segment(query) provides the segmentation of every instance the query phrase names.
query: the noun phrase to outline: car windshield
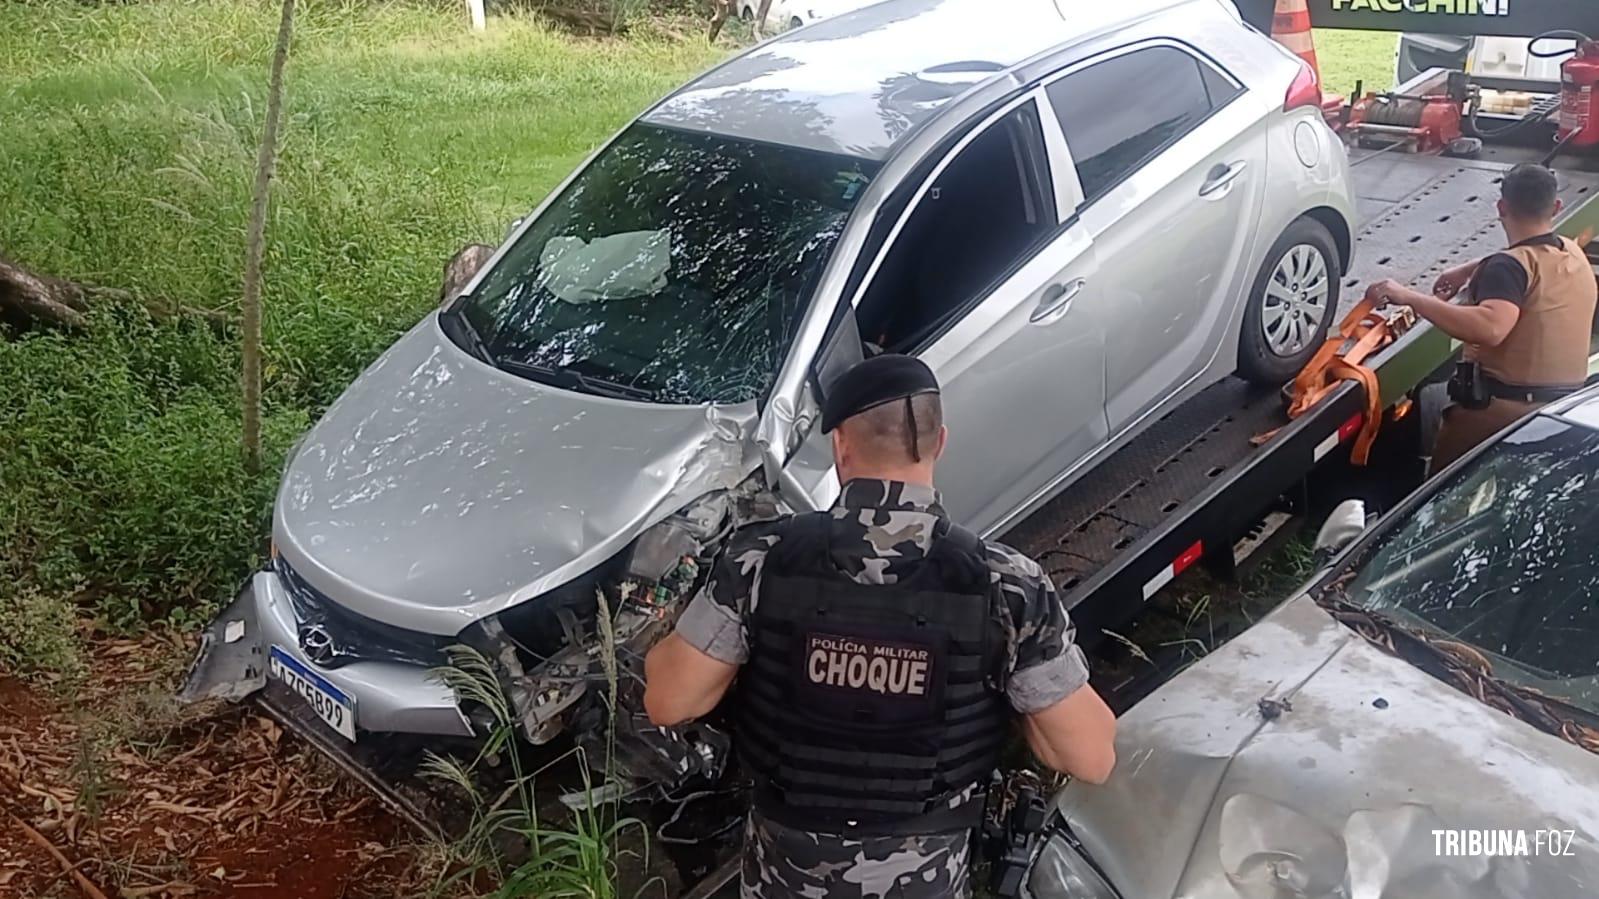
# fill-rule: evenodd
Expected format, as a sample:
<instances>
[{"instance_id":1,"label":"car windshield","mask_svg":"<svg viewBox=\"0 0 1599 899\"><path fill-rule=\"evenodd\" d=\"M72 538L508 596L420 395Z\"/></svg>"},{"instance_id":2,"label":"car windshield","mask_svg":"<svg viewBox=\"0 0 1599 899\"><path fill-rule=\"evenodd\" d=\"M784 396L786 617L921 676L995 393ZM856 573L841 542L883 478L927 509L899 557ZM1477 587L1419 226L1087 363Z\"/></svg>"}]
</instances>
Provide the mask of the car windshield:
<instances>
[{"instance_id":1,"label":"car windshield","mask_svg":"<svg viewBox=\"0 0 1599 899\"><path fill-rule=\"evenodd\" d=\"M1534 418L1458 472L1410 516L1376 542L1359 563L1345 589L1349 602L1475 647L1489 659L1495 676L1510 684L1532 688L1590 712L1599 713L1599 491L1599 432L1549 417Z\"/></svg>"},{"instance_id":2,"label":"car windshield","mask_svg":"<svg viewBox=\"0 0 1599 899\"><path fill-rule=\"evenodd\" d=\"M482 354L510 372L583 390L602 383L633 397L664 403L738 403L758 397L770 385L820 273L874 167L870 162L799 149L639 124L622 134L549 205L460 307Z\"/></svg>"}]
</instances>

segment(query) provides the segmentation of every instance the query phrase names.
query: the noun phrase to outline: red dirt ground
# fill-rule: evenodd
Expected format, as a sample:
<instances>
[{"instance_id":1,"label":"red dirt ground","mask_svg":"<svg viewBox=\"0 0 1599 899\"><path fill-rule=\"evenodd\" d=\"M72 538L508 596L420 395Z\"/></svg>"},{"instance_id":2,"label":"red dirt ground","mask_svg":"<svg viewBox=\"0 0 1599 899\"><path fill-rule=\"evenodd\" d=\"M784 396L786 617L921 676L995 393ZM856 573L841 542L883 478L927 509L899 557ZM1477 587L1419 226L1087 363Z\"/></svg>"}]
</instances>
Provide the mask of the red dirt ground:
<instances>
[{"instance_id":1,"label":"red dirt ground","mask_svg":"<svg viewBox=\"0 0 1599 899\"><path fill-rule=\"evenodd\" d=\"M32 685L0 673L0 897L27 899L93 897L93 888L122 899L204 896L271 897L280 899L349 899L417 895L424 880L420 842L358 787L343 781L315 752L284 735L276 723L248 708L178 709L168 699L188 649L179 639L151 637L136 641L92 641L88 683L77 689ZM49 843L92 887L77 883L39 839Z\"/></svg>"}]
</instances>

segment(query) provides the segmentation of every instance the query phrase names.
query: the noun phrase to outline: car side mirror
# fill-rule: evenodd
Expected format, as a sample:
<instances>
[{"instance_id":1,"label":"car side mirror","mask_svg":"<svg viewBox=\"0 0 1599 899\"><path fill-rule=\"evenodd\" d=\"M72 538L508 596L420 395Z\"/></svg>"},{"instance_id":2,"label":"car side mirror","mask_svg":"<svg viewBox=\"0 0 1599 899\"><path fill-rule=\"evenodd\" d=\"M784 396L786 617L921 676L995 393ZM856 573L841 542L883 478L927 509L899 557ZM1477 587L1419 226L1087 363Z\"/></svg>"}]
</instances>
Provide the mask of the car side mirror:
<instances>
[{"instance_id":1,"label":"car side mirror","mask_svg":"<svg viewBox=\"0 0 1599 899\"><path fill-rule=\"evenodd\" d=\"M447 262L438 299L438 303L441 308L451 302L462 292L488 260L493 256L495 248L482 244L469 244L461 249Z\"/></svg>"},{"instance_id":2,"label":"car side mirror","mask_svg":"<svg viewBox=\"0 0 1599 899\"><path fill-rule=\"evenodd\" d=\"M1326 519L1316 537L1315 552L1319 562L1324 562L1330 559L1359 538L1366 529L1367 512L1364 501L1358 499L1348 499L1339 504Z\"/></svg>"},{"instance_id":3,"label":"car side mirror","mask_svg":"<svg viewBox=\"0 0 1599 899\"><path fill-rule=\"evenodd\" d=\"M811 368L812 389L819 405L824 405L830 388L843 373L865 358L865 351L853 307L846 307L842 316L830 332L817 354Z\"/></svg>"}]
</instances>

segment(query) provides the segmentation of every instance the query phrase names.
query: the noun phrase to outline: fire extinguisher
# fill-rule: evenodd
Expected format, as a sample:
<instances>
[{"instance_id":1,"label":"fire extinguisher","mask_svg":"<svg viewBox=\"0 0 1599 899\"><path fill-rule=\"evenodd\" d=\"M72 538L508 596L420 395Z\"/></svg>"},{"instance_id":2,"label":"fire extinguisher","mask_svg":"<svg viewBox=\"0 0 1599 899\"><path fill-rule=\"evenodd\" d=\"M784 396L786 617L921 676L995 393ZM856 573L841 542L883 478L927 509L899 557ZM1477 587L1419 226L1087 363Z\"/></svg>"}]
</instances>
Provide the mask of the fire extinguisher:
<instances>
[{"instance_id":1,"label":"fire extinguisher","mask_svg":"<svg viewBox=\"0 0 1599 899\"><path fill-rule=\"evenodd\" d=\"M1585 39L1580 45L1577 54L1562 65L1562 96L1559 138L1560 143L1569 148L1599 148L1599 42Z\"/></svg>"},{"instance_id":2,"label":"fire extinguisher","mask_svg":"<svg viewBox=\"0 0 1599 899\"><path fill-rule=\"evenodd\" d=\"M1535 38L1530 53L1541 58L1554 58L1573 53L1569 48L1554 52L1539 52L1536 42L1549 38L1576 39L1577 45L1574 56L1563 63L1561 69L1562 89L1557 149L1599 149L1599 43L1578 32L1557 30Z\"/></svg>"}]
</instances>

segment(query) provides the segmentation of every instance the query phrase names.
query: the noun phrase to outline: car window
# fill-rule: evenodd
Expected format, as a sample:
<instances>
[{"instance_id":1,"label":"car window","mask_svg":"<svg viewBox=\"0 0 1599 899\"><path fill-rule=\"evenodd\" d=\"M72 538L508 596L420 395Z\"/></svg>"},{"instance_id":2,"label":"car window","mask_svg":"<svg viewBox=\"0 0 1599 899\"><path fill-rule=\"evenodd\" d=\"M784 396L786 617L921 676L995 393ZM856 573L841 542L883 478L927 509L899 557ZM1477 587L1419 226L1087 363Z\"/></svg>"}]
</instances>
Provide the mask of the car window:
<instances>
[{"instance_id":1,"label":"car window","mask_svg":"<svg viewBox=\"0 0 1599 899\"><path fill-rule=\"evenodd\" d=\"M517 241L460 308L492 362L509 371L578 389L601 384L627 389L628 395L666 403L738 403L759 397L768 388L788 348L792 334L851 211L877 167L875 163L808 150L637 124L622 135L573 180Z\"/></svg>"},{"instance_id":2,"label":"car window","mask_svg":"<svg viewBox=\"0 0 1599 899\"><path fill-rule=\"evenodd\" d=\"M1489 660L1497 677L1540 690L1599 714L1599 485L1599 432L1543 417L1533 419L1454 476L1413 513L1382 536L1363 556L1346 588L1349 601L1473 646Z\"/></svg>"},{"instance_id":3,"label":"car window","mask_svg":"<svg viewBox=\"0 0 1599 899\"><path fill-rule=\"evenodd\" d=\"M1177 47L1155 46L1126 53L1068 74L1047 86L1046 91L1071 150L1086 199L1091 202L1190 131L1242 91L1211 66Z\"/></svg>"},{"instance_id":4,"label":"car window","mask_svg":"<svg viewBox=\"0 0 1599 899\"><path fill-rule=\"evenodd\" d=\"M993 287L1031 255L1055 229L1057 224L1041 123L1035 104L1030 100L991 124L959 151L919 200L885 254L856 309L863 338L891 351L909 352L926 345L991 291Z\"/></svg>"}]
</instances>

